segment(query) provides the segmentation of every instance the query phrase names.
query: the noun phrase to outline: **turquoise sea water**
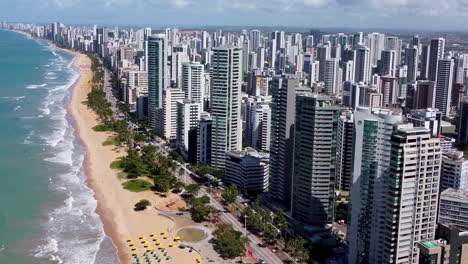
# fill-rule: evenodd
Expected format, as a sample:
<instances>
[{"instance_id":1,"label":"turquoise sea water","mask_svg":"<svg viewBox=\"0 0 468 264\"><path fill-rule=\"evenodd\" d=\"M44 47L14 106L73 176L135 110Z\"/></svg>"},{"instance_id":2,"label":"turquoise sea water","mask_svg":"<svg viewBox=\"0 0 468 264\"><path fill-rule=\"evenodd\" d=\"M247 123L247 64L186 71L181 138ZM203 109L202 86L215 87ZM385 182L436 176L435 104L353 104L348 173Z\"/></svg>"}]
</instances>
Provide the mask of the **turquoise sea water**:
<instances>
[{"instance_id":1,"label":"turquoise sea water","mask_svg":"<svg viewBox=\"0 0 468 264\"><path fill-rule=\"evenodd\" d=\"M73 121L67 113L66 106L69 101L71 86L79 75L72 67L73 56L57 49L45 42L31 39L17 33L0 30L0 263L22 264L37 263L70 263L74 264L117 263L115 248L104 234L101 221L95 213L96 203L92 192L86 185L86 180L83 169L84 150L74 135Z\"/></svg>"}]
</instances>

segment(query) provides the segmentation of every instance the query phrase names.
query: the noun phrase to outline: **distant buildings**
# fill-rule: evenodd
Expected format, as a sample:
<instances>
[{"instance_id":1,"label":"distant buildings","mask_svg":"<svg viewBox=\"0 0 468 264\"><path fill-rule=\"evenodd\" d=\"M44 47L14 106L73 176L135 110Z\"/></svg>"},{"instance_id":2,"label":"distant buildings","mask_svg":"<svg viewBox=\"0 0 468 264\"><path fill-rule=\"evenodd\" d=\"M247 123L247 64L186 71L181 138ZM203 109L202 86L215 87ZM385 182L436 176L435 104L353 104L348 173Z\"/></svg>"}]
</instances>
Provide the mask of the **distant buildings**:
<instances>
[{"instance_id":1,"label":"distant buildings","mask_svg":"<svg viewBox=\"0 0 468 264\"><path fill-rule=\"evenodd\" d=\"M452 264L465 263L468 259L468 234L453 226L443 224L438 226L437 233L438 239L421 242L418 245L420 252L419 258L417 263L422 264Z\"/></svg>"},{"instance_id":2,"label":"distant buildings","mask_svg":"<svg viewBox=\"0 0 468 264\"><path fill-rule=\"evenodd\" d=\"M468 192L468 159L463 158L463 152L455 152L448 155L444 155L442 162L441 188L441 191L451 188L456 189L462 189Z\"/></svg>"}]
</instances>

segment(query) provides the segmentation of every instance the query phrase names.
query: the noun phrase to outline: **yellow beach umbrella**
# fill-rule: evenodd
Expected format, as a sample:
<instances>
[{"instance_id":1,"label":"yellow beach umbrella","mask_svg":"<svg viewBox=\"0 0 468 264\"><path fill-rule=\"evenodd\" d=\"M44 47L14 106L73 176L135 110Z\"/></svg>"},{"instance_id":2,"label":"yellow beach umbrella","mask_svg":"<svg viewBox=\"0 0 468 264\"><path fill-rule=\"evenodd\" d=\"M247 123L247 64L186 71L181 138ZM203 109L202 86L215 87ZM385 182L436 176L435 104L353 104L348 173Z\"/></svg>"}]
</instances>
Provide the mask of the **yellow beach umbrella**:
<instances>
[{"instance_id":1,"label":"yellow beach umbrella","mask_svg":"<svg viewBox=\"0 0 468 264\"><path fill-rule=\"evenodd\" d=\"M165 231L161 231L161 235L163 235L167 233Z\"/></svg>"},{"instance_id":2,"label":"yellow beach umbrella","mask_svg":"<svg viewBox=\"0 0 468 264\"><path fill-rule=\"evenodd\" d=\"M163 238L166 239L168 238L168 235L164 235Z\"/></svg>"},{"instance_id":3,"label":"yellow beach umbrella","mask_svg":"<svg viewBox=\"0 0 468 264\"><path fill-rule=\"evenodd\" d=\"M149 235L152 237L156 234L153 232Z\"/></svg>"},{"instance_id":4,"label":"yellow beach umbrella","mask_svg":"<svg viewBox=\"0 0 468 264\"><path fill-rule=\"evenodd\" d=\"M152 250L152 248L147 248L147 252L153 251Z\"/></svg>"},{"instance_id":5,"label":"yellow beach umbrella","mask_svg":"<svg viewBox=\"0 0 468 264\"><path fill-rule=\"evenodd\" d=\"M133 250L132 255L134 255L134 256L138 254L138 252L134 251Z\"/></svg>"},{"instance_id":6,"label":"yellow beach umbrella","mask_svg":"<svg viewBox=\"0 0 468 264\"><path fill-rule=\"evenodd\" d=\"M169 247L173 247L174 245L174 243L169 243Z\"/></svg>"},{"instance_id":7,"label":"yellow beach umbrella","mask_svg":"<svg viewBox=\"0 0 468 264\"><path fill-rule=\"evenodd\" d=\"M134 244L134 242L130 242L129 245L129 246L133 246Z\"/></svg>"},{"instance_id":8,"label":"yellow beach umbrella","mask_svg":"<svg viewBox=\"0 0 468 264\"><path fill-rule=\"evenodd\" d=\"M159 244L158 249L163 249L164 248L161 244L160 246Z\"/></svg>"},{"instance_id":9,"label":"yellow beach umbrella","mask_svg":"<svg viewBox=\"0 0 468 264\"><path fill-rule=\"evenodd\" d=\"M145 242L144 247L148 247L149 245L150 244L146 243Z\"/></svg>"},{"instance_id":10,"label":"yellow beach umbrella","mask_svg":"<svg viewBox=\"0 0 468 264\"><path fill-rule=\"evenodd\" d=\"M143 239L144 237L145 236L141 235L140 234L139 239Z\"/></svg>"},{"instance_id":11,"label":"yellow beach umbrella","mask_svg":"<svg viewBox=\"0 0 468 264\"><path fill-rule=\"evenodd\" d=\"M153 241L157 241L159 239L157 237L153 237Z\"/></svg>"},{"instance_id":12,"label":"yellow beach umbrella","mask_svg":"<svg viewBox=\"0 0 468 264\"><path fill-rule=\"evenodd\" d=\"M176 236L174 239L176 240L180 240L180 236Z\"/></svg>"},{"instance_id":13,"label":"yellow beach umbrella","mask_svg":"<svg viewBox=\"0 0 468 264\"><path fill-rule=\"evenodd\" d=\"M162 243L160 241L156 241L155 243L156 245L160 245Z\"/></svg>"},{"instance_id":14,"label":"yellow beach umbrella","mask_svg":"<svg viewBox=\"0 0 468 264\"><path fill-rule=\"evenodd\" d=\"M146 240L144 239L140 241L142 242L140 243L146 243Z\"/></svg>"},{"instance_id":15,"label":"yellow beach umbrella","mask_svg":"<svg viewBox=\"0 0 468 264\"><path fill-rule=\"evenodd\" d=\"M202 258L201 260L201 257L199 257L195 260L198 262L201 262Z\"/></svg>"},{"instance_id":16,"label":"yellow beach umbrella","mask_svg":"<svg viewBox=\"0 0 468 264\"><path fill-rule=\"evenodd\" d=\"M131 250L134 251L138 248L136 247L132 247Z\"/></svg>"},{"instance_id":17,"label":"yellow beach umbrella","mask_svg":"<svg viewBox=\"0 0 468 264\"><path fill-rule=\"evenodd\" d=\"M127 238L127 242L131 242L132 240L132 238Z\"/></svg>"}]
</instances>

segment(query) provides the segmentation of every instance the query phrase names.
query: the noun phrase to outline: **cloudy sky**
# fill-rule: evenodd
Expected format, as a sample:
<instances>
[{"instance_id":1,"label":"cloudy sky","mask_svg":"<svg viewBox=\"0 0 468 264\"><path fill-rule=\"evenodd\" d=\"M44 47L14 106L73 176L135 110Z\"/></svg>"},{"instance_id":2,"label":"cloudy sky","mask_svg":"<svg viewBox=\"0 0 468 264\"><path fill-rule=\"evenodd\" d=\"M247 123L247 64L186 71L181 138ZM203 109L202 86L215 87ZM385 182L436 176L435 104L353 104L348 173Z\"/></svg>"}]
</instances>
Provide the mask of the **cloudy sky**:
<instances>
[{"instance_id":1,"label":"cloudy sky","mask_svg":"<svg viewBox=\"0 0 468 264\"><path fill-rule=\"evenodd\" d=\"M228 25L251 26L287 26L320 27L381 28L385 28L434 30L447 29L468 31L468 0L0 0L0 21L46 22L55 21L72 24L108 24L131 25Z\"/></svg>"}]
</instances>

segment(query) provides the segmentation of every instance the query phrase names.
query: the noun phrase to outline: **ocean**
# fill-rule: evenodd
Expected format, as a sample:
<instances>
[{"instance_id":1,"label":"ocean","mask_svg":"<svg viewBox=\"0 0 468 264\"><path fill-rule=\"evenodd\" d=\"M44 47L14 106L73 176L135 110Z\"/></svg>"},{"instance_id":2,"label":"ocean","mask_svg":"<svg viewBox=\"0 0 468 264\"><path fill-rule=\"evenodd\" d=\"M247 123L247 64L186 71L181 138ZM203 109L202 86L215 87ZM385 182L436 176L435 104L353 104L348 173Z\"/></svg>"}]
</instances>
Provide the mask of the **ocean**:
<instances>
[{"instance_id":1,"label":"ocean","mask_svg":"<svg viewBox=\"0 0 468 264\"><path fill-rule=\"evenodd\" d=\"M87 187L83 166L84 148L74 134L73 119L68 115L66 107L70 99L72 85L79 76L76 70L72 68L73 56L54 47L46 42L32 39L18 33L0 30L0 263L18 264L43 263L97 264L118 263L116 248L104 233L103 225L95 211L97 203L93 196L93 191Z\"/></svg>"}]
</instances>

